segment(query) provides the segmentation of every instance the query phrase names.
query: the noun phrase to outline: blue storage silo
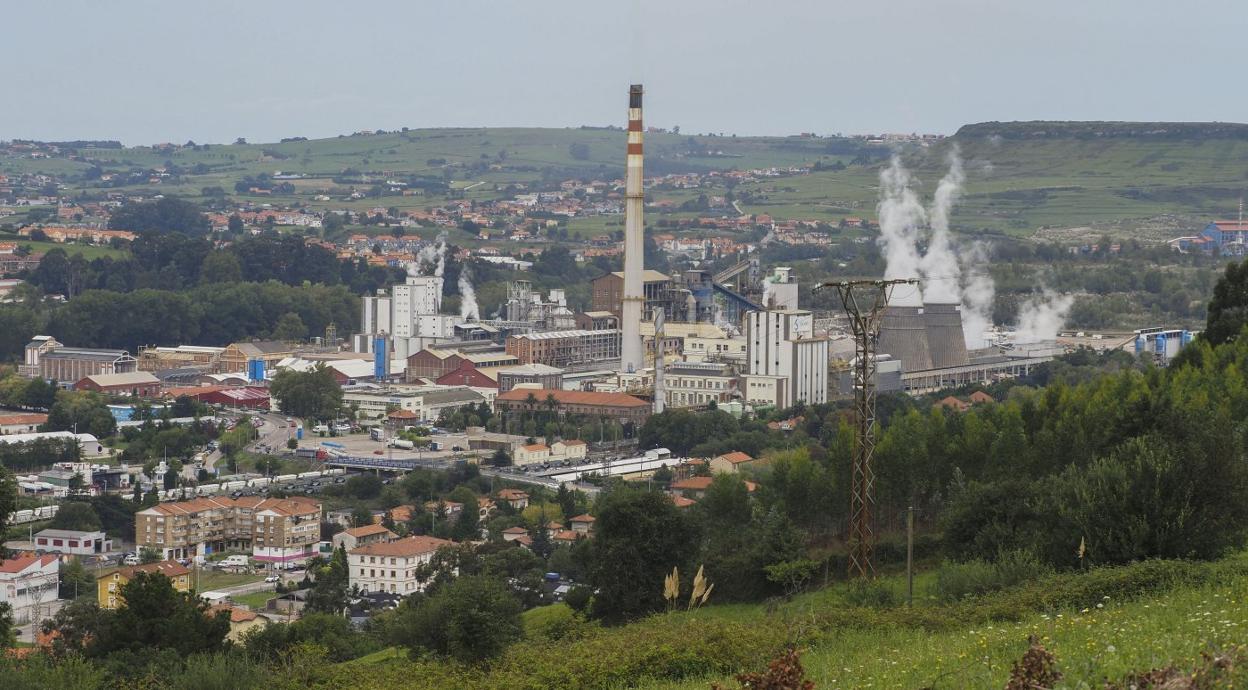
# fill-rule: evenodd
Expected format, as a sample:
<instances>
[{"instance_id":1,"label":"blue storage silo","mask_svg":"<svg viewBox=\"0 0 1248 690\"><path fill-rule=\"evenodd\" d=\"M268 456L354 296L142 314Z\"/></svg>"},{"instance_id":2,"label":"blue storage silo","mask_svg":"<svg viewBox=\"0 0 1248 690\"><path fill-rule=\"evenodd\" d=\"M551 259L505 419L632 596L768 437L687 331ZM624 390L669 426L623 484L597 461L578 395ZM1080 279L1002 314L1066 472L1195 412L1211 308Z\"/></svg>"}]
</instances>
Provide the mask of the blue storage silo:
<instances>
[{"instance_id":1,"label":"blue storage silo","mask_svg":"<svg viewBox=\"0 0 1248 690\"><path fill-rule=\"evenodd\" d=\"M389 356L385 336L380 336L374 339L374 378L378 381L383 381L388 378Z\"/></svg>"},{"instance_id":2,"label":"blue storage silo","mask_svg":"<svg viewBox=\"0 0 1248 690\"><path fill-rule=\"evenodd\" d=\"M261 382L265 380L265 362L260 359L250 359L247 364L247 377L250 382Z\"/></svg>"}]
</instances>

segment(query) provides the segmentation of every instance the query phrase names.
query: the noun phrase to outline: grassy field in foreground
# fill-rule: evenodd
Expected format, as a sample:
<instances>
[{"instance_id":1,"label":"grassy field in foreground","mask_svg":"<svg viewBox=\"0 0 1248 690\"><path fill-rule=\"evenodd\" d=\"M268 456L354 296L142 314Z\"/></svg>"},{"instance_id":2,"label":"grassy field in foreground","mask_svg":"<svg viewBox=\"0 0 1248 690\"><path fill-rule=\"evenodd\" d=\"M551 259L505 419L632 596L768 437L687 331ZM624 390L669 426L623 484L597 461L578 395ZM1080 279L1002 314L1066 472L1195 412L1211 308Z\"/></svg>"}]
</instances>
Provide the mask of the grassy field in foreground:
<instances>
[{"instance_id":1,"label":"grassy field in foreground","mask_svg":"<svg viewBox=\"0 0 1248 690\"><path fill-rule=\"evenodd\" d=\"M1120 604L1107 597L1096 605L1052 614L1035 614L1020 622L985 623L954 631L934 634L921 629L889 627L878 629L828 631L807 647L802 661L808 676L820 688L1001 688L1006 684L1012 664L1024 654L1032 635L1057 657L1057 665L1064 675L1063 687L1093 687L1135 672L1174 665L1185 666L1205 651L1243 642L1248 636L1248 611L1243 602L1248 593L1248 579L1233 583L1184 589L1157 597ZM701 679L677 683L653 683L641 687L672 689L708 688L709 681Z\"/></svg>"},{"instance_id":2,"label":"grassy field in foreground","mask_svg":"<svg viewBox=\"0 0 1248 690\"><path fill-rule=\"evenodd\" d=\"M486 670L437 661L413 661L394 649L328 668L315 679L318 687L401 687L618 688L705 689L744 670L759 670L785 645L794 641L803 652L803 663L817 688L1001 688L1033 635L1055 654L1064 678L1059 687L1101 687L1105 680L1168 665L1188 667L1204 652L1243 642L1248 631L1248 557L1238 555L1216 563L1158 561L1048 577L948 605L927 596L933 582L930 575L918 582L916 606L863 604L869 601L895 600L902 584L896 577L883 581L894 597L863 597L844 583L776 605L721 605L690 613L659 615L620 628L604 629L582 623L536 629L526 613L527 640L517 643Z\"/></svg>"}]
</instances>

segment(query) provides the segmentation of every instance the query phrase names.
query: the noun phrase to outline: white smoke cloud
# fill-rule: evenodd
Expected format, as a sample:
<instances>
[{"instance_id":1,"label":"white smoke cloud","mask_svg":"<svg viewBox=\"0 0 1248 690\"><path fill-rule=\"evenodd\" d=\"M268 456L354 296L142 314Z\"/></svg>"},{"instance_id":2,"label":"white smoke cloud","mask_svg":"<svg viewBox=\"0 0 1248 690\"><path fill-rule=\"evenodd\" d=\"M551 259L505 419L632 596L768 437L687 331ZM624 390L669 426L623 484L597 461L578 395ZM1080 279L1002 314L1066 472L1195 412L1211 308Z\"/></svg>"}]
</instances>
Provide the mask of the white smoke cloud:
<instances>
[{"instance_id":1,"label":"white smoke cloud","mask_svg":"<svg viewBox=\"0 0 1248 690\"><path fill-rule=\"evenodd\" d=\"M461 268L458 280L458 288L460 292L461 301L460 306L460 317L466 320L479 320L479 309L474 288L471 281L471 272L469 266L465 263Z\"/></svg>"},{"instance_id":2,"label":"white smoke cloud","mask_svg":"<svg viewBox=\"0 0 1248 690\"><path fill-rule=\"evenodd\" d=\"M965 182L965 169L958 150L955 146L948 154L949 169L938 185L930 205L926 209L914 189L915 181L896 155L880 176L880 200L878 210L881 233L879 241L886 264L885 279L921 279L921 288L903 286L894 291L891 302L903 306L920 306L924 303L957 303L961 305L964 336L968 349L985 347L984 333L991 328L995 285L989 272L987 247L980 242L962 246L955 242L949 227L951 215ZM1053 339L1062 326L1074 299L1043 288L1040 293L1025 302L1020 312L1018 338L1020 342ZM918 248L924 240L927 245L925 253ZM991 170L985 162L981 167Z\"/></svg>"},{"instance_id":3,"label":"white smoke cloud","mask_svg":"<svg viewBox=\"0 0 1248 690\"><path fill-rule=\"evenodd\" d=\"M428 270L425 266L432 266L433 276L442 277L445 267L445 256L447 248L446 242L447 238L446 232L440 232L434 242L423 246L417 256L417 270L422 272ZM412 269L409 265L409 275Z\"/></svg>"},{"instance_id":4,"label":"white smoke cloud","mask_svg":"<svg viewBox=\"0 0 1248 690\"><path fill-rule=\"evenodd\" d=\"M992 327L992 317L995 293L995 284L987 269L989 257L987 245L981 242L975 242L964 249L959 258L962 268L963 281L961 298L963 331L967 347L973 349L986 347L988 343L984 340L984 333Z\"/></svg>"},{"instance_id":5,"label":"white smoke cloud","mask_svg":"<svg viewBox=\"0 0 1248 690\"><path fill-rule=\"evenodd\" d=\"M960 291L961 265L949 229L949 220L953 206L960 195L965 176L956 145L948 154L949 170L939 183L927 215L929 222L930 232L927 250L920 260L919 269L922 276L924 301L938 303L956 303L960 301Z\"/></svg>"},{"instance_id":6,"label":"white smoke cloud","mask_svg":"<svg viewBox=\"0 0 1248 690\"><path fill-rule=\"evenodd\" d=\"M909 279L919 277L921 259L917 247L920 229L927 215L917 195L911 188L912 178L908 170L904 168L898 156L894 155L889 166L880 172L880 201L877 208L881 233L880 239L886 264L885 279ZM922 304L923 296L921 290L902 289L895 291L894 302L906 306L918 306Z\"/></svg>"},{"instance_id":7,"label":"white smoke cloud","mask_svg":"<svg viewBox=\"0 0 1248 690\"><path fill-rule=\"evenodd\" d=\"M1060 294L1044 286L1040 293L1025 300L1019 309L1019 322L1015 339L1016 343L1029 343L1055 339L1059 331L1063 326L1074 300L1073 296Z\"/></svg>"}]
</instances>

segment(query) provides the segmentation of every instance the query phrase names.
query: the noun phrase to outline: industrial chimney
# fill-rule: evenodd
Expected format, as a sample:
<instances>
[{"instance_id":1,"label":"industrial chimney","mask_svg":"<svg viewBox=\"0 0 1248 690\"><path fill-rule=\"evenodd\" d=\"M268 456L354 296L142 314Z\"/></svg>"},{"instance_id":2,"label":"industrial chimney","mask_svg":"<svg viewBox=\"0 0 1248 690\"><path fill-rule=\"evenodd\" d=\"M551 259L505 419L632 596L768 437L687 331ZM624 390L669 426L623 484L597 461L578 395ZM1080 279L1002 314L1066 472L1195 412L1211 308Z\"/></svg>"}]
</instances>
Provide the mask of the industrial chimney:
<instances>
[{"instance_id":1,"label":"industrial chimney","mask_svg":"<svg viewBox=\"0 0 1248 690\"><path fill-rule=\"evenodd\" d=\"M638 371L643 367L644 352L640 329L644 309L643 276L644 267L643 222L643 166L642 85L635 84L630 87L628 118L625 203L624 269L621 317L622 334L621 355L621 371L626 372Z\"/></svg>"}]
</instances>

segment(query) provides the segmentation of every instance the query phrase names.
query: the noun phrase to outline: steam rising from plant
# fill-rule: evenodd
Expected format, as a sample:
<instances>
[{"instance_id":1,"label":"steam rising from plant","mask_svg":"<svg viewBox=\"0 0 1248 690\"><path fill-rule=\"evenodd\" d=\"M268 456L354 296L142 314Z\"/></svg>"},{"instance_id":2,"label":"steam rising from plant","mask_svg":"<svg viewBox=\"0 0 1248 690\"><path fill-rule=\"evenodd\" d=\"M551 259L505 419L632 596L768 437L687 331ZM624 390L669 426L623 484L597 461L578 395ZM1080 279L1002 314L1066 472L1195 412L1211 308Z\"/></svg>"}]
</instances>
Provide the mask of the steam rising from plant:
<instances>
[{"instance_id":1,"label":"steam rising from plant","mask_svg":"<svg viewBox=\"0 0 1248 690\"><path fill-rule=\"evenodd\" d=\"M471 271L468 264L464 263L461 268L458 280L458 288L460 292L461 299L460 308L460 316L466 320L479 320L479 309L474 288L471 281Z\"/></svg>"},{"instance_id":2,"label":"steam rising from plant","mask_svg":"<svg viewBox=\"0 0 1248 690\"><path fill-rule=\"evenodd\" d=\"M1025 343L1053 339L1064 324L1074 300L1072 296L1060 294L1044 286L1040 293L1025 300L1019 309L1019 324L1016 334L1016 342Z\"/></svg>"},{"instance_id":3,"label":"steam rising from plant","mask_svg":"<svg viewBox=\"0 0 1248 690\"><path fill-rule=\"evenodd\" d=\"M926 209L914 189L915 181L898 156L893 156L888 167L880 172L880 201L877 208L881 232L880 242L886 265L884 278L889 279L920 278L920 287L904 286L893 291L891 302L901 306L921 306L924 302L961 304L964 338L968 348L984 347L983 333L991 326L995 287L989 271L987 247L981 243L960 246L954 242L949 226L952 210L961 194L966 179L963 163L956 145L948 154L948 171L939 182L931 203ZM1070 298L1046 289L1025 303L1019 315L1019 339L1041 340L1054 338L1061 327L1072 302ZM923 240L927 243L925 252L919 248Z\"/></svg>"},{"instance_id":4,"label":"steam rising from plant","mask_svg":"<svg viewBox=\"0 0 1248 690\"><path fill-rule=\"evenodd\" d=\"M423 273L426 269L426 265L431 265L434 277L442 277L445 267L445 256L447 248L446 241L448 235L444 232L440 232L434 242L421 248L417 256L417 270Z\"/></svg>"},{"instance_id":5,"label":"steam rising from plant","mask_svg":"<svg viewBox=\"0 0 1248 690\"><path fill-rule=\"evenodd\" d=\"M980 348L986 346L983 334L991 328L995 294L995 285L991 275L987 269L989 258L987 245L982 242L975 242L966 247L959 257L963 278L961 301L962 305L962 319L964 335L968 348Z\"/></svg>"}]
</instances>

